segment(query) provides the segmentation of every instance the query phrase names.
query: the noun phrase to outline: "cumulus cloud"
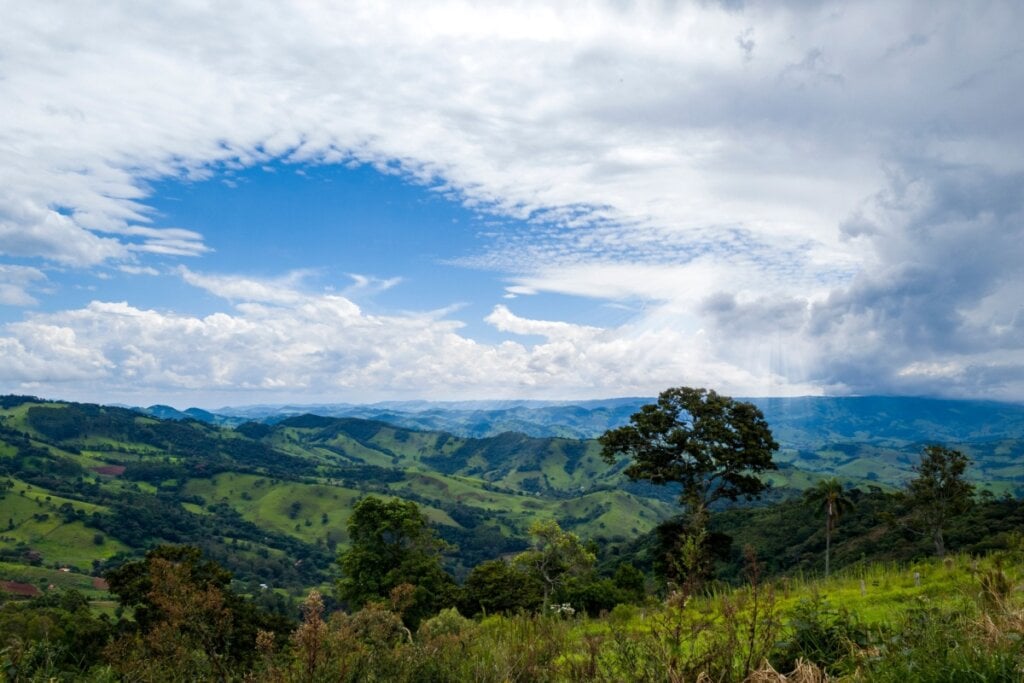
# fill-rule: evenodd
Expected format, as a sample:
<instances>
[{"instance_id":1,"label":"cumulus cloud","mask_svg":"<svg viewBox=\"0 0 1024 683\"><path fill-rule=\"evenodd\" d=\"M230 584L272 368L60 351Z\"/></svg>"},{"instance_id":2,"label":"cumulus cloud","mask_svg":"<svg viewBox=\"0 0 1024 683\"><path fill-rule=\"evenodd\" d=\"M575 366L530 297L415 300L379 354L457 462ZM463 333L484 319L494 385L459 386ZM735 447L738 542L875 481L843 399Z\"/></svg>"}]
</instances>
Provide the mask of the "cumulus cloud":
<instances>
[{"instance_id":1,"label":"cumulus cloud","mask_svg":"<svg viewBox=\"0 0 1024 683\"><path fill-rule=\"evenodd\" d=\"M545 341L530 346L512 341L483 345L461 334L462 323L439 313L393 316L368 314L347 298L332 294L305 294L293 289L284 297L267 297L270 283L187 273L189 279L235 302L231 310L200 317L137 308L125 302L93 302L82 309L31 315L24 321L8 325L0 340L0 381L19 390L77 395L100 382L112 396L200 394L206 397L246 390L296 399L361 399L396 396L453 397L534 395L576 397L613 393L652 394L669 379L710 384L733 391L762 379L718 359L703 334L626 325L610 329L526 319L499 305L487 318L489 324L517 335L543 335ZM810 386L783 384L780 393L806 393Z\"/></svg>"},{"instance_id":2,"label":"cumulus cloud","mask_svg":"<svg viewBox=\"0 0 1024 683\"><path fill-rule=\"evenodd\" d=\"M1024 397L1021 381L1020 185L1024 168L1024 57L1018 48L1024 10L1018 3L712 3L646 5L525 3L492 7L460 0L414 4L306 2L296 6L253 0L224 14L208 6L172 1L140 10L135 3L111 1L101 6L22 4L0 24L0 255L85 267L114 261L141 268L151 256L201 256L209 247L189 226L163 227L146 205L148 182L165 177L208 178L217 168L261 165L279 157L295 163L365 163L427 184L500 220L484 247L455 261L507 275L509 296L557 293L639 304L639 315L604 332L518 317L508 308L496 307L487 320L501 332L543 335L543 343L480 345L458 333L458 323L436 315L368 316L347 297L392 284L360 279L341 295L307 294L298 273L274 282L177 270L175 275L235 304L210 319L97 302L84 309L32 316L4 333L6 377L28 377L9 357L41 369L45 338L80 361L77 372L171 385L263 387L452 386L456 376L469 387L591 386L591 394L624 392L681 378L756 392L763 386L836 391L912 391ZM6 277L8 302L32 303L23 275ZM386 351L368 344L369 329L396 335L398 348ZM249 343L283 350L231 355ZM43 374L60 376L66 363L54 363ZM759 336L776 340L769 359Z\"/></svg>"},{"instance_id":3,"label":"cumulus cloud","mask_svg":"<svg viewBox=\"0 0 1024 683\"><path fill-rule=\"evenodd\" d=\"M1024 173L1001 174L975 167L949 166L942 168L926 167L913 176L900 174L857 215L860 222L872 216L867 228L858 232L859 238L873 242L878 263L814 308L810 330L818 344L842 363L824 368L825 379L845 383L854 390L881 385L891 392L905 392L985 395L1020 398L1022 386L1018 369L1024 367L1024 283L1019 276L1019 265L1024 257Z\"/></svg>"}]
</instances>

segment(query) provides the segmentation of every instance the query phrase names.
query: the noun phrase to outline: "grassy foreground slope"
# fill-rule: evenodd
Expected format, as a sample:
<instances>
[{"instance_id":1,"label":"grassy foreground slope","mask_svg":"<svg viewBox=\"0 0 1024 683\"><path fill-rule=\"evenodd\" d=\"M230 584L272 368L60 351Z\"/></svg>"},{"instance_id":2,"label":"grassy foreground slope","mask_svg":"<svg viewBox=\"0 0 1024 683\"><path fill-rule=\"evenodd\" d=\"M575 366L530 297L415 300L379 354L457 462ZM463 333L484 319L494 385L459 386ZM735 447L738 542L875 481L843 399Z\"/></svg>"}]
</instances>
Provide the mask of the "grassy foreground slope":
<instances>
[{"instance_id":1,"label":"grassy foreground slope","mask_svg":"<svg viewBox=\"0 0 1024 683\"><path fill-rule=\"evenodd\" d=\"M744 682L825 681L1020 681L1024 675L1024 599L1018 587L1023 579L1020 549L979 559L963 556L906 564L871 564L824 581L792 578L772 582L761 579L752 563L745 586L690 594L672 593L663 601L650 601L645 605L620 605L608 614L595 617L560 609L546 614L493 615L477 620L464 619L451 609L423 622L415 634L397 635L388 627L402 622L385 605L320 622L314 598L293 650L264 660L251 675L255 680L524 681L703 681Z\"/></svg>"}]
</instances>

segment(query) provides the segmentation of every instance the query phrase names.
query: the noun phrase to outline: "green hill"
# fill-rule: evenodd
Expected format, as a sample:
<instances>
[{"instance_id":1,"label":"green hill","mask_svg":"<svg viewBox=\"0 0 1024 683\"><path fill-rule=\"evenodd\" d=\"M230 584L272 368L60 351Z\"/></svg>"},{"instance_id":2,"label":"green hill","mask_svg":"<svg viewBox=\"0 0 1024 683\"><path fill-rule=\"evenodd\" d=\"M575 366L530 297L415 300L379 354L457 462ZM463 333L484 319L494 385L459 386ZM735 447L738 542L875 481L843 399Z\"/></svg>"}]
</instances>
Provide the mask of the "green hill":
<instances>
[{"instance_id":1,"label":"green hill","mask_svg":"<svg viewBox=\"0 0 1024 683\"><path fill-rule=\"evenodd\" d=\"M346 525L354 501L366 494L392 495L417 502L444 539L458 548L447 560L456 576L482 561L522 549L530 522L553 517L564 527L594 541L607 554L640 538L678 512L676 490L627 481L620 470L601 461L596 441L506 432L485 438L461 437L442 431L421 431L360 418L295 415L271 423L247 422L233 428L190 418L163 420L128 408L0 396L0 481L6 482L0 520L0 561L92 572L160 542L191 543L230 568L243 585L265 584L293 591L331 581L337 549L348 544ZM768 475L773 487L769 500L780 500L834 473L863 489L893 487L909 474L920 444L867 438L846 412L834 428L837 439L860 435L860 440L784 449L777 457L781 469ZM988 428L989 441L973 441L963 449L976 460L971 475L995 493L1019 491L1024 472L1019 460L1023 442ZM821 419L819 402L802 412L792 410L781 432ZM814 541L801 553L815 557ZM737 511L730 520L757 513Z\"/></svg>"},{"instance_id":2,"label":"green hill","mask_svg":"<svg viewBox=\"0 0 1024 683\"><path fill-rule=\"evenodd\" d=\"M160 542L193 543L232 569L240 581L299 589L330 580L337 548L347 543L346 523L354 501L369 492L417 501L444 538L459 548L449 561L456 574L497 554L523 549L526 528L537 518L554 518L582 535L605 544L622 543L648 531L677 510L671 497L625 485L622 475L602 462L594 442L554 438L537 439L510 433L487 439L464 439L440 432L419 432L363 419L296 416L273 425L247 423L232 429L193 420L162 420L124 408L0 397L0 477L9 484L3 499L6 529L0 537L0 560L89 572Z\"/></svg>"}]
</instances>

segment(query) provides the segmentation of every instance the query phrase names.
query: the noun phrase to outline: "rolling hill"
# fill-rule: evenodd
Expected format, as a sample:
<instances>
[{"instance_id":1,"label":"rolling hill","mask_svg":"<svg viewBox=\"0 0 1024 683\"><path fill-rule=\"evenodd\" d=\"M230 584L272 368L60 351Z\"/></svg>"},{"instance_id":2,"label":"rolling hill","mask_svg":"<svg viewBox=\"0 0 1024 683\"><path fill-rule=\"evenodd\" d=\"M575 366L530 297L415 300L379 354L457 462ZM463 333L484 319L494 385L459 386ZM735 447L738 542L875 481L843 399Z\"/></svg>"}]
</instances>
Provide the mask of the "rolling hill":
<instances>
[{"instance_id":1,"label":"rolling hill","mask_svg":"<svg viewBox=\"0 0 1024 683\"><path fill-rule=\"evenodd\" d=\"M229 426L216 423L211 413L157 407L167 420L126 408L0 396L0 511L0 562L68 569L87 575L158 542L193 543L232 569L241 583L295 589L331 582L337 549L347 543L346 525L354 500L369 493L398 496L418 503L443 537L459 549L449 557L449 567L459 575L480 561L524 548L525 529L537 518L551 518L605 548L629 543L678 511L674 490L626 481L618 467L602 462L595 440L511 432L475 437L434 429L414 429L366 418L275 414ZM834 474L864 488L896 486L906 476L928 434L937 434L975 458L972 477L994 492L1021 492L1024 412L1019 406L910 399L780 399L764 403L766 414L784 448L777 457L781 470L770 475L776 499ZM537 404L445 407L416 404L418 420L462 418L464 409L497 425L513 411L541 432L557 423L579 430L625 422L638 399L574 406Z\"/></svg>"}]
</instances>

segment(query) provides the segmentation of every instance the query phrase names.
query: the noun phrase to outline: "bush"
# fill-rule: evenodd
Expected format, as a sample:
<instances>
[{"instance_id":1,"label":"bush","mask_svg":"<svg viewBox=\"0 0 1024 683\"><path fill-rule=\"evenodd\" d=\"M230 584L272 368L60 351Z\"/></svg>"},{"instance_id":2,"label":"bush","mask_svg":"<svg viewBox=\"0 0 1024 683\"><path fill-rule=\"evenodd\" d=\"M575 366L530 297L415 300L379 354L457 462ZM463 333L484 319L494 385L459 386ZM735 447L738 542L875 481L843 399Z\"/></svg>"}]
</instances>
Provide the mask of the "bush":
<instances>
[{"instance_id":1,"label":"bush","mask_svg":"<svg viewBox=\"0 0 1024 683\"><path fill-rule=\"evenodd\" d=\"M866 628L860 624L856 617L843 608L833 609L825 599L815 595L812 599L801 601L788 616L788 627L785 639L777 645L771 660L782 670L793 670L801 659L814 663L831 675L847 669L854 660L857 652L868 645L868 634Z\"/></svg>"}]
</instances>

